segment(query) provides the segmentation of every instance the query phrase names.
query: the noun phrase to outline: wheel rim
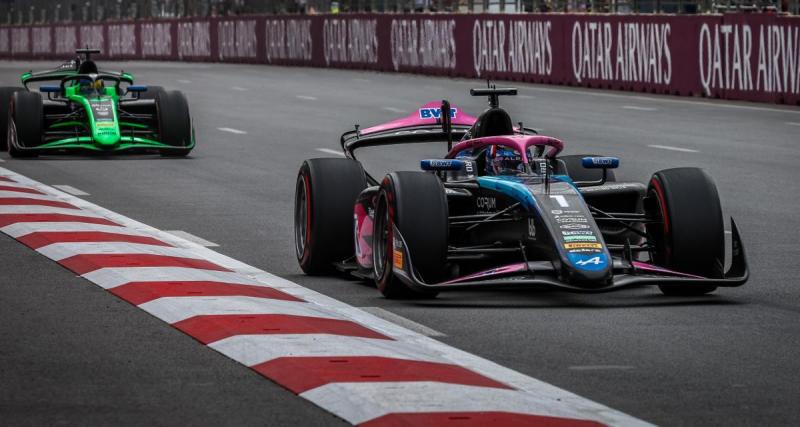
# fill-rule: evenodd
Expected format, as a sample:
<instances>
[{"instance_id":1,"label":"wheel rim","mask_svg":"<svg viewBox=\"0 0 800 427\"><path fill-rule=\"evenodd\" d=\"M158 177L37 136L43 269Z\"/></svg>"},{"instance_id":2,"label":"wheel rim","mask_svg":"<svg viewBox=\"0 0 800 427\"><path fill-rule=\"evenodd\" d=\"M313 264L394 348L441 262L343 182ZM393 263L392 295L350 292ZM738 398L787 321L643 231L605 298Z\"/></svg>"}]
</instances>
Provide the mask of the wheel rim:
<instances>
[{"instance_id":1,"label":"wheel rim","mask_svg":"<svg viewBox=\"0 0 800 427\"><path fill-rule=\"evenodd\" d=\"M296 188L295 209L294 221L295 229L295 238L296 254L298 259L302 259L305 254L306 247L310 238L310 208L308 187L306 177L301 174L298 179Z\"/></svg>"},{"instance_id":2,"label":"wheel rim","mask_svg":"<svg viewBox=\"0 0 800 427\"><path fill-rule=\"evenodd\" d=\"M381 195L377 206L374 227L375 231L373 245L373 266L376 279L381 279L385 274L388 264L387 260L388 246L390 242L390 230L389 211L385 196Z\"/></svg>"}]
</instances>

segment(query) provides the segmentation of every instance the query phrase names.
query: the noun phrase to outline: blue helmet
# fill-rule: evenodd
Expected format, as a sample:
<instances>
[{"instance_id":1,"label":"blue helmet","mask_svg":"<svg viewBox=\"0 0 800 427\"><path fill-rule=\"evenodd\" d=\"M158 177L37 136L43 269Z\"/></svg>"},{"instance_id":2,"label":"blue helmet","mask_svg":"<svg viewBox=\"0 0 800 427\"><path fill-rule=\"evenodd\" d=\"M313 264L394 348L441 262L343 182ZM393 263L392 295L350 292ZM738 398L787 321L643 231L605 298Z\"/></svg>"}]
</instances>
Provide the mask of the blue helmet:
<instances>
[{"instance_id":1,"label":"blue helmet","mask_svg":"<svg viewBox=\"0 0 800 427\"><path fill-rule=\"evenodd\" d=\"M487 175L516 175L524 172L523 160L521 154L516 150L505 147L492 145L486 152L486 171Z\"/></svg>"}]
</instances>

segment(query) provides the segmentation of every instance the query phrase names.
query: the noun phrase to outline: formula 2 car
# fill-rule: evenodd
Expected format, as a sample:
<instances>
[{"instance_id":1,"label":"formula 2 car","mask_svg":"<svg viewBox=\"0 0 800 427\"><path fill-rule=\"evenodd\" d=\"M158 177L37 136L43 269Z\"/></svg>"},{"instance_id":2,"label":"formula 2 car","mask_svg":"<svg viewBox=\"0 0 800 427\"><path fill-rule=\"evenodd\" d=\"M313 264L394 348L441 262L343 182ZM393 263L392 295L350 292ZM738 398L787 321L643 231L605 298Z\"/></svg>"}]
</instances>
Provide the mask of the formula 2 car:
<instances>
[{"instance_id":1,"label":"formula 2 car","mask_svg":"<svg viewBox=\"0 0 800 427\"><path fill-rule=\"evenodd\" d=\"M499 95L516 95L516 89L472 89L473 96L489 96L490 107L476 119L446 102L427 104L411 116L378 126L344 133L340 139L346 158L318 158L304 161L297 176L294 216L296 256L305 274L325 274L341 270L373 281L387 298L429 297L450 289L548 287L577 292L606 292L636 285L658 285L665 295L704 295L718 288L744 285L749 275L744 249L736 223L731 219L732 260L725 272L725 229L717 190L711 178L699 168L673 168L654 173L648 184L616 181L613 169L619 165L619 158L590 155L558 156L565 144L555 138L538 135L535 131L513 123L507 112L498 106ZM421 160L421 171L397 171L376 180L366 172L354 154L358 148L439 141L448 145L443 158Z\"/></svg>"},{"instance_id":2,"label":"formula 2 car","mask_svg":"<svg viewBox=\"0 0 800 427\"><path fill-rule=\"evenodd\" d=\"M179 91L165 91L162 87L134 85L133 78L129 73L100 70L90 56L100 51L95 49L79 49L77 59L66 62L56 69L40 72L26 72L20 77L24 88L0 87L0 150L7 149L12 157L34 157L41 153L53 152L80 151L108 153L124 151L157 152L164 156L186 156L195 146L194 131L186 97ZM40 85L37 92L28 85L54 81L56 85Z\"/></svg>"}]
</instances>

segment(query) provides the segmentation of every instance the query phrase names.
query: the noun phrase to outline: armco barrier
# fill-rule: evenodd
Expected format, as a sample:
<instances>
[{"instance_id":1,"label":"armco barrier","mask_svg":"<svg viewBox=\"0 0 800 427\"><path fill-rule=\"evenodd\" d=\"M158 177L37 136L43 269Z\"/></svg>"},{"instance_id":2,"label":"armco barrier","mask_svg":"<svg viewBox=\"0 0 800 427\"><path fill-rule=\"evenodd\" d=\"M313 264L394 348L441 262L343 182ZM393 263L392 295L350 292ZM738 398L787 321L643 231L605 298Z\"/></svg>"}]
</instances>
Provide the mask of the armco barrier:
<instances>
[{"instance_id":1,"label":"armco barrier","mask_svg":"<svg viewBox=\"0 0 800 427\"><path fill-rule=\"evenodd\" d=\"M685 16L657 15L587 15L541 14L509 15L479 14L396 15L382 14L300 16L258 16L219 18L0 27L0 57L16 59L66 59L79 46L100 47L104 58L236 62L365 69L534 82L800 105L800 18L760 14Z\"/></svg>"}]
</instances>

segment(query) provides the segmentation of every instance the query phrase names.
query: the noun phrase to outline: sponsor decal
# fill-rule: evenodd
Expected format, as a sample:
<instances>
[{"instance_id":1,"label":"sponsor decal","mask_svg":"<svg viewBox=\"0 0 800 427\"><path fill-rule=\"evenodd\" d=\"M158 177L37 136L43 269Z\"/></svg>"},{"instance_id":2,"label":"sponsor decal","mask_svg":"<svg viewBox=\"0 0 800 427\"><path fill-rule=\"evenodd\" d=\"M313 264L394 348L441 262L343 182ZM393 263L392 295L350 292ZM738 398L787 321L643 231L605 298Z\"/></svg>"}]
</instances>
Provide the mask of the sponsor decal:
<instances>
[{"instance_id":1,"label":"sponsor decal","mask_svg":"<svg viewBox=\"0 0 800 427\"><path fill-rule=\"evenodd\" d=\"M564 231L562 229L561 233L565 236L576 235L593 235L595 234L591 231Z\"/></svg>"},{"instance_id":2,"label":"sponsor decal","mask_svg":"<svg viewBox=\"0 0 800 427\"><path fill-rule=\"evenodd\" d=\"M550 195L550 198L555 200L559 206L559 207L563 208L567 208L570 206L566 199L567 198L562 195Z\"/></svg>"},{"instance_id":3,"label":"sponsor decal","mask_svg":"<svg viewBox=\"0 0 800 427\"><path fill-rule=\"evenodd\" d=\"M404 262L403 259L403 255L402 251L395 249L393 251L393 264L395 268L403 269Z\"/></svg>"},{"instance_id":4,"label":"sponsor decal","mask_svg":"<svg viewBox=\"0 0 800 427\"><path fill-rule=\"evenodd\" d=\"M536 236L536 231L535 222L533 218L528 218L528 237L535 240Z\"/></svg>"},{"instance_id":5,"label":"sponsor decal","mask_svg":"<svg viewBox=\"0 0 800 427\"><path fill-rule=\"evenodd\" d=\"M440 119L442 115L441 108L420 108L419 111L419 119ZM450 118L456 118L457 112L457 108L450 108Z\"/></svg>"},{"instance_id":6,"label":"sponsor decal","mask_svg":"<svg viewBox=\"0 0 800 427\"><path fill-rule=\"evenodd\" d=\"M564 236L564 240L568 242L575 241L589 241L596 242L597 238L593 235L575 235L573 236Z\"/></svg>"},{"instance_id":7,"label":"sponsor decal","mask_svg":"<svg viewBox=\"0 0 800 427\"><path fill-rule=\"evenodd\" d=\"M554 209L550 211L553 215L572 214L578 214L582 212L575 210L568 210Z\"/></svg>"},{"instance_id":8,"label":"sponsor decal","mask_svg":"<svg viewBox=\"0 0 800 427\"><path fill-rule=\"evenodd\" d=\"M114 123L112 122L97 122L96 125L96 127L100 128L105 127L114 127Z\"/></svg>"},{"instance_id":9,"label":"sponsor decal","mask_svg":"<svg viewBox=\"0 0 800 427\"><path fill-rule=\"evenodd\" d=\"M568 250L575 249L602 249L602 244L598 243L565 243L564 248Z\"/></svg>"},{"instance_id":10,"label":"sponsor decal","mask_svg":"<svg viewBox=\"0 0 800 427\"><path fill-rule=\"evenodd\" d=\"M587 229L591 228L588 225L575 223L570 223L566 224L561 224L560 227L561 229L572 230L576 230Z\"/></svg>"},{"instance_id":11,"label":"sponsor decal","mask_svg":"<svg viewBox=\"0 0 800 427\"><path fill-rule=\"evenodd\" d=\"M497 206L495 197L477 197L476 200L477 208L481 211L496 210Z\"/></svg>"},{"instance_id":12,"label":"sponsor decal","mask_svg":"<svg viewBox=\"0 0 800 427\"><path fill-rule=\"evenodd\" d=\"M556 221L560 223L585 223L589 221L586 218L582 217L558 217L560 218L556 218Z\"/></svg>"},{"instance_id":13,"label":"sponsor decal","mask_svg":"<svg viewBox=\"0 0 800 427\"><path fill-rule=\"evenodd\" d=\"M573 253L569 253L568 258L574 266L580 269L591 271L598 271L604 269L608 264L606 255L603 253L589 254Z\"/></svg>"}]
</instances>

